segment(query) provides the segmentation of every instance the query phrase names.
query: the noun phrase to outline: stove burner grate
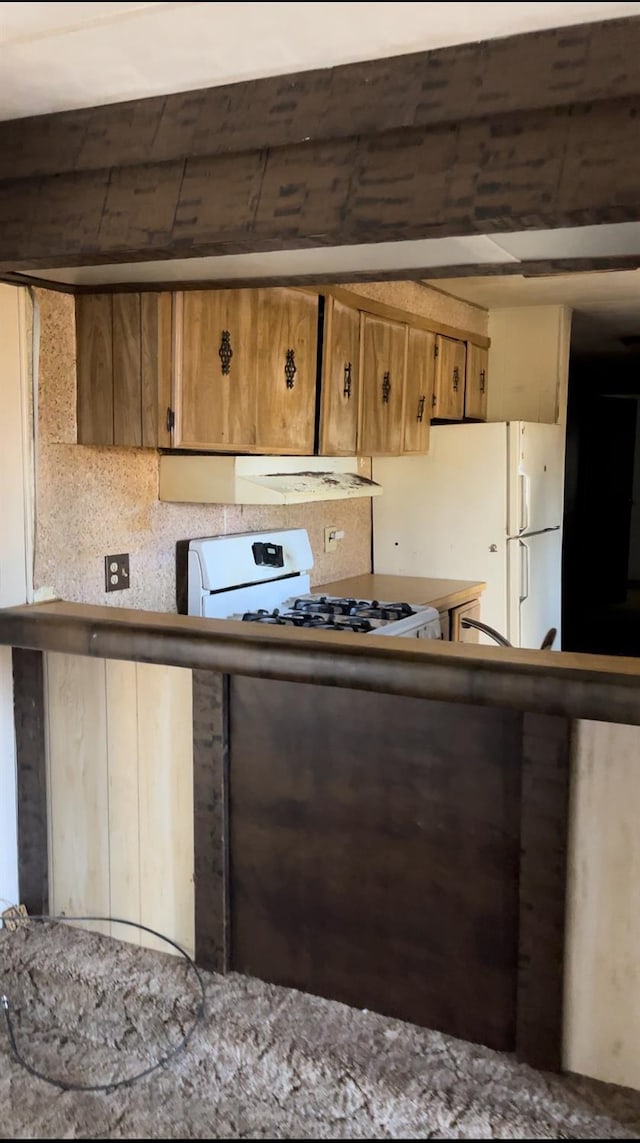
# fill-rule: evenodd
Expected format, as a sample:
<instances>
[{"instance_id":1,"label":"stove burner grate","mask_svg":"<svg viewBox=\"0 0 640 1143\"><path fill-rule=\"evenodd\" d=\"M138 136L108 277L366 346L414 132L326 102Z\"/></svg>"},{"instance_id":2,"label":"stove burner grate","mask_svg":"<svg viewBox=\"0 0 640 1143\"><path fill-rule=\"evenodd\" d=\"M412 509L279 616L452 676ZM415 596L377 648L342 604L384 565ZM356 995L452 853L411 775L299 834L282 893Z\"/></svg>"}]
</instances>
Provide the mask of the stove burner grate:
<instances>
[{"instance_id":1,"label":"stove burner grate","mask_svg":"<svg viewBox=\"0 0 640 1143\"><path fill-rule=\"evenodd\" d=\"M383 620L390 622L406 618L416 613L409 604L404 602L382 603L376 600L369 601L352 598L337 598L321 596L314 598L299 598L294 601L292 607L295 612L322 614L329 616L350 616L365 619Z\"/></svg>"},{"instance_id":2,"label":"stove burner grate","mask_svg":"<svg viewBox=\"0 0 640 1143\"><path fill-rule=\"evenodd\" d=\"M281 612L278 608L272 611L260 610L245 612L242 616L242 620L246 622L254 622L271 625L281 625L328 630L351 631L357 633L367 633L374 630L374 625L366 618L337 613L325 612L321 613L304 610L292 610Z\"/></svg>"}]
</instances>

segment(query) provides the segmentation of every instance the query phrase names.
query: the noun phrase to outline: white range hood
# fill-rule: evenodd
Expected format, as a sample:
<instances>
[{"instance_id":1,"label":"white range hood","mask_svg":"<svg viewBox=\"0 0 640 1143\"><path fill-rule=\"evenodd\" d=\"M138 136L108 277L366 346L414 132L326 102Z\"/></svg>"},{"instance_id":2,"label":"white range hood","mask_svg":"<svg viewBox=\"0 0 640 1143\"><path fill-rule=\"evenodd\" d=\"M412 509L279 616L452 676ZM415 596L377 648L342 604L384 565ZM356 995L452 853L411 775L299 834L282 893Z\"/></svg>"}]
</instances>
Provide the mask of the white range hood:
<instances>
[{"instance_id":1,"label":"white range hood","mask_svg":"<svg viewBox=\"0 0 640 1143\"><path fill-rule=\"evenodd\" d=\"M281 505L375 496L381 494L382 488L366 474L370 469L370 460L362 458L309 456L233 456L190 454L161 454L159 469L159 498L163 501L178 502L258 505L263 504Z\"/></svg>"}]
</instances>

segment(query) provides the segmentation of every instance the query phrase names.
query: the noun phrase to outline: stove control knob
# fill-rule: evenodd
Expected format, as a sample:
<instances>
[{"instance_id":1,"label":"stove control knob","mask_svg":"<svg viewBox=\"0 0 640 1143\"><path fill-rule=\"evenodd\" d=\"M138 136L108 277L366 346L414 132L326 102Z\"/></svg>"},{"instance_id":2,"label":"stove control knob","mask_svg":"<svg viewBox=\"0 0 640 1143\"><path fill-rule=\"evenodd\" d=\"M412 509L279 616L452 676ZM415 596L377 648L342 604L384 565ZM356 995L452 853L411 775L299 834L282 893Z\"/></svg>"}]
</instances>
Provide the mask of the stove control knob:
<instances>
[{"instance_id":1,"label":"stove control knob","mask_svg":"<svg viewBox=\"0 0 640 1143\"><path fill-rule=\"evenodd\" d=\"M259 566L264 566L282 568L284 564L283 546L278 544L259 542L252 543L252 550L255 564Z\"/></svg>"}]
</instances>

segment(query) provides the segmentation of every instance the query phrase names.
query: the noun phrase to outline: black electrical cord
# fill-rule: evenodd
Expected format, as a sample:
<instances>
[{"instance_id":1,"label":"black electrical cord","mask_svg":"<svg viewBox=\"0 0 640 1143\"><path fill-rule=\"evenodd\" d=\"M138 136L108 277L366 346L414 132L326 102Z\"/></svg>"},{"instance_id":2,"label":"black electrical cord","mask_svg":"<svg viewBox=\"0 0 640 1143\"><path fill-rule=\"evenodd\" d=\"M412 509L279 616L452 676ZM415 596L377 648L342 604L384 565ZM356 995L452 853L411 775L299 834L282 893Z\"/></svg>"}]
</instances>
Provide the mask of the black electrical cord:
<instances>
[{"instance_id":1,"label":"black electrical cord","mask_svg":"<svg viewBox=\"0 0 640 1143\"><path fill-rule=\"evenodd\" d=\"M1 995L0 1000L3 1009L12 1052L17 1062L31 1075L64 1091L91 1092L110 1092L122 1087L129 1086L164 1066L186 1047L196 1028L203 1018L205 1011L205 987L201 972L192 957L176 942L148 926L119 918L96 916L77 916L29 915L22 927L27 927L31 921L55 922L72 922L79 921L115 923L132 926L144 931L169 944L181 954L195 974L200 988L200 999L191 1025L179 1043L157 1062L132 1076L124 1079L101 1084L89 1085L79 1084L51 1077L40 1071L24 1059L17 1046L13 1025L9 1000L5 993Z\"/></svg>"}]
</instances>

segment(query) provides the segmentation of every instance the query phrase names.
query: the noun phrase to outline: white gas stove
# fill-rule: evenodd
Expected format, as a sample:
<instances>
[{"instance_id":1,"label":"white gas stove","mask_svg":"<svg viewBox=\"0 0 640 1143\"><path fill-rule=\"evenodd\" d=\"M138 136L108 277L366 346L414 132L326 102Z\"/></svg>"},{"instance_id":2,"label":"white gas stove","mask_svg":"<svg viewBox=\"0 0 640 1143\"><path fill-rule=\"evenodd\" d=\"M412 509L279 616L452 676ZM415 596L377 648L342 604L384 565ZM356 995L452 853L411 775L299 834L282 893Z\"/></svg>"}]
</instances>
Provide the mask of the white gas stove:
<instances>
[{"instance_id":1,"label":"white gas stove","mask_svg":"<svg viewBox=\"0 0 640 1143\"><path fill-rule=\"evenodd\" d=\"M314 564L307 531L303 529L290 529L277 532L237 534L182 541L177 546L177 599L179 612L212 619L230 619L264 624L361 633L436 639L442 637L437 609L402 602L351 599L310 592L310 571Z\"/></svg>"}]
</instances>

